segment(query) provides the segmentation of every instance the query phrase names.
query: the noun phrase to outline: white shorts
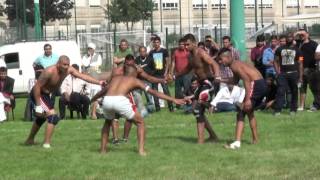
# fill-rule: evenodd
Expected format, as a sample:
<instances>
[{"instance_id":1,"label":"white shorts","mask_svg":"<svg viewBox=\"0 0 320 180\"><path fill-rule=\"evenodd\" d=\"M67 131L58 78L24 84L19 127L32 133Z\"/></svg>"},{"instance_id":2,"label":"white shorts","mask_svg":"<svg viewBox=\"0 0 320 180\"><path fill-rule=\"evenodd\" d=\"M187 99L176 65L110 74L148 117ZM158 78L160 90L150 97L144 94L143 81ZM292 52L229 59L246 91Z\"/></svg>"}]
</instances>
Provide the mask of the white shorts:
<instances>
[{"instance_id":1,"label":"white shorts","mask_svg":"<svg viewBox=\"0 0 320 180\"><path fill-rule=\"evenodd\" d=\"M126 118L127 119L133 119L135 113L133 109L132 104L127 97L123 96L106 96L103 98L102 107L104 113L104 117L108 120L111 120L115 119L116 115L116 113Z\"/></svg>"}]
</instances>

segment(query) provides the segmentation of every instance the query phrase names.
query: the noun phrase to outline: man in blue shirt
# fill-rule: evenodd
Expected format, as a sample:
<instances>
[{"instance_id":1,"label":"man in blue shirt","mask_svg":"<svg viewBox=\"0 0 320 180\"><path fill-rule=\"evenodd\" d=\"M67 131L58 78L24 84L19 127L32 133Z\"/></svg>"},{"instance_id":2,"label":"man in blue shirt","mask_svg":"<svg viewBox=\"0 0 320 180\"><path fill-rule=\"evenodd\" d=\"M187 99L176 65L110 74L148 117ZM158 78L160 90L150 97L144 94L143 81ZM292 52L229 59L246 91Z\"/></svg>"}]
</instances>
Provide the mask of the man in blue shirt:
<instances>
[{"instance_id":1,"label":"man in blue shirt","mask_svg":"<svg viewBox=\"0 0 320 180\"><path fill-rule=\"evenodd\" d=\"M44 54L40 56L34 61L34 65L39 65L43 67L44 68L46 68L50 66L54 65L58 62L59 56L55 54L52 53L52 46L49 44L45 44L44 47Z\"/></svg>"},{"instance_id":2,"label":"man in blue shirt","mask_svg":"<svg viewBox=\"0 0 320 180\"><path fill-rule=\"evenodd\" d=\"M274 76L276 73L274 67L274 60L275 52L278 47L278 37L276 35L272 35L270 39L271 39L271 43L270 47L264 50L262 60L265 67L265 73L266 77L274 77Z\"/></svg>"}]
</instances>

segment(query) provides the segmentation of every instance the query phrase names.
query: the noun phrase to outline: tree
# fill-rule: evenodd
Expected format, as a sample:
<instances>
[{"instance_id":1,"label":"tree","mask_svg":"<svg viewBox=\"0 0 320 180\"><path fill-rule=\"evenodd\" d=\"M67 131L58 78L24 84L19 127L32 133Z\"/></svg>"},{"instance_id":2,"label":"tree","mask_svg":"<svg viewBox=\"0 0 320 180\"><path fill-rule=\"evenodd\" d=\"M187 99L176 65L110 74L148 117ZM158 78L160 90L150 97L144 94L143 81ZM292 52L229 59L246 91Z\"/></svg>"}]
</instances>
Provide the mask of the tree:
<instances>
[{"instance_id":1,"label":"tree","mask_svg":"<svg viewBox=\"0 0 320 180\"><path fill-rule=\"evenodd\" d=\"M146 20L151 17L153 8L153 1L151 0L114 0L108 7L109 12L109 16L111 20L112 23L119 23L121 22L126 24L127 28L128 31L129 29L129 23L131 23L131 30L133 27L134 23L135 23L141 20Z\"/></svg>"},{"instance_id":2,"label":"tree","mask_svg":"<svg viewBox=\"0 0 320 180\"><path fill-rule=\"evenodd\" d=\"M74 4L73 1L69 0L39 0L40 10L41 23L42 27L45 23L45 22L58 20L63 19L68 19L71 17L71 13L70 9L72 9ZM34 26L34 0L25 0L25 4L20 0L7 0L5 1L6 5L5 12L11 22L17 19L17 15L18 15L18 19L23 19L25 13L27 23L31 25L32 26ZM17 13L16 10L20 10ZM25 12L23 12L24 9Z\"/></svg>"}]
</instances>

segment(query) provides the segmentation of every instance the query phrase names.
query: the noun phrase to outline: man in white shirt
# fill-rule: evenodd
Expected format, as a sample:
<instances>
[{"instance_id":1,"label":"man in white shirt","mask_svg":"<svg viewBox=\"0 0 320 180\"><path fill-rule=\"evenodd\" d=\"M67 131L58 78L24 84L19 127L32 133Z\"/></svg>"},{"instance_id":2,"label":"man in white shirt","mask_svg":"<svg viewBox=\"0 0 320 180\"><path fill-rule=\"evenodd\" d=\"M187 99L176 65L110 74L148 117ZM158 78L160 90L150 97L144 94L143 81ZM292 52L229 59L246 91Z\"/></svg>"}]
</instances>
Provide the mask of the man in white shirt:
<instances>
[{"instance_id":1,"label":"man in white shirt","mask_svg":"<svg viewBox=\"0 0 320 180\"><path fill-rule=\"evenodd\" d=\"M214 111L218 112L236 111L236 105L242 103L245 95L245 91L244 89L234 85L233 85L230 84L225 87L221 88L214 99L213 99L211 103L210 103Z\"/></svg>"},{"instance_id":2,"label":"man in white shirt","mask_svg":"<svg viewBox=\"0 0 320 180\"><path fill-rule=\"evenodd\" d=\"M96 48L96 45L93 43L89 43L88 46L88 50L87 54L83 56L82 61L82 71L87 73L93 76L93 74L102 72L101 71L102 60L101 55L95 52Z\"/></svg>"},{"instance_id":3,"label":"man in white shirt","mask_svg":"<svg viewBox=\"0 0 320 180\"><path fill-rule=\"evenodd\" d=\"M61 86L61 97L59 101L59 105L60 117L62 120L65 116L65 105L69 104L69 108L71 108L81 113L82 119L86 119L86 117L88 113L90 102L88 95L90 91L89 86L90 84L82 80L71 75L68 75L64 80ZM73 67L78 70L79 70L79 66L73 63L72 67Z\"/></svg>"}]
</instances>

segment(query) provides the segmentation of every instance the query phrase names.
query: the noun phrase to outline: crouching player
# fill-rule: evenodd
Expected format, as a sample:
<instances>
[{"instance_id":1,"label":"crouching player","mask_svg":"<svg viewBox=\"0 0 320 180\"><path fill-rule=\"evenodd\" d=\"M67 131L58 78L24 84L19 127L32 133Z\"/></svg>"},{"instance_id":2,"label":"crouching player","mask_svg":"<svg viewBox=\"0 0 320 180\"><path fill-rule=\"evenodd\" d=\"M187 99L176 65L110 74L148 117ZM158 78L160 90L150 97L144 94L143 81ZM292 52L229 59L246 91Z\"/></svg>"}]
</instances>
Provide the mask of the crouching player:
<instances>
[{"instance_id":1,"label":"crouching player","mask_svg":"<svg viewBox=\"0 0 320 180\"><path fill-rule=\"evenodd\" d=\"M127 119L132 120L137 126L138 151L140 155L147 155L144 148L145 134L145 128L144 121L139 112L135 112L132 107L132 105L127 97L130 92L135 89L141 89L153 95L166 100L171 101L177 104L182 105L186 102L182 99L176 99L166 95L158 92L145 85L143 82L136 78L137 76L137 71L136 66L132 65L126 67L127 71L125 72L125 76L117 76L113 77L108 86L103 89L94 96L91 101L93 102L98 98L103 97L102 107L104 111L105 121L101 134L101 144L100 153L106 153L110 128L112 124L112 120L114 119L116 114L123 116Z\"/></svg>"}]
</instances>

